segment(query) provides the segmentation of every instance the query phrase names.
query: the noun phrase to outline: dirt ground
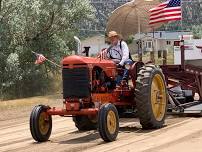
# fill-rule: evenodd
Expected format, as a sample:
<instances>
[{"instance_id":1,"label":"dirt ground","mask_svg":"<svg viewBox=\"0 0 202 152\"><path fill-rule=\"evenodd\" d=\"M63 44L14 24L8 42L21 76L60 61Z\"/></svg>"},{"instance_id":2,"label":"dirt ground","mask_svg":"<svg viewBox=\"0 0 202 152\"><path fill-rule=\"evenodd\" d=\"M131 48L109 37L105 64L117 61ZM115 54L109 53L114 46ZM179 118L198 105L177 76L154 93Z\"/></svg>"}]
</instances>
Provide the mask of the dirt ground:
<instances>
[{"instance_id":1,"label":"dirt ground","mask_svg":"<svg viewBox=\"0 0 202 152\"><path fill-rule=\"evenodd\" d=\"M0 152L7 152L11 151L18 152L45 152L49 151L60 152L66 151L67 152L80 152L78 151L95 152L107 151L114 152L178 152L202 152L202 147L201 143L202 139L202 118L187 117L169 116L167 117L165 127L158 130L142 130L137 118L125 118L120 120L120 129L118 137L115 142L107 143L103 142L99 135L99 133L95 130L84 132L79 132L73 123L72 118L68 117L63 118L58 116L53 117L53 130L49 141L44 143L37 143L32 138L29 129L29 119L30 113L34 105L42 103L51 105L52 106L62 106L62 101L59 96L51 96L47 97L30 98L26 99L6 102L7 104L0 102ZM16 106L9 106L14 105Z\"/></svg>"}]
</instances>

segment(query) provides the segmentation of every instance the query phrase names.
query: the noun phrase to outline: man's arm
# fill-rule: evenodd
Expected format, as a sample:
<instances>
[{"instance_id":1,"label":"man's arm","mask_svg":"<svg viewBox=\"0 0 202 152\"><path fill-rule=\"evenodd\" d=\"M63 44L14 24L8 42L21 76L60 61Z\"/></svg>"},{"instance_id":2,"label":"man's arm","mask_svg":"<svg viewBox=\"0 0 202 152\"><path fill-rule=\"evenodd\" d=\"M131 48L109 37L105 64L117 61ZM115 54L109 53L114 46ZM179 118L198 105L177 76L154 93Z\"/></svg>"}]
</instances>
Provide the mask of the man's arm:
<instances>
[{"instance_id":1,"label":"man's arm","mask_svg":"<svg viewBox=\"0 0 202 152\"><path fill-rule=\"evenodd\" d=\"M122 50L123 54L122 59L119 64L122 66L123 66L125 61L129 58L129 49L126 43L127 42L122 41L121 44L122 46Z\"/></svg>"}]
</instances>

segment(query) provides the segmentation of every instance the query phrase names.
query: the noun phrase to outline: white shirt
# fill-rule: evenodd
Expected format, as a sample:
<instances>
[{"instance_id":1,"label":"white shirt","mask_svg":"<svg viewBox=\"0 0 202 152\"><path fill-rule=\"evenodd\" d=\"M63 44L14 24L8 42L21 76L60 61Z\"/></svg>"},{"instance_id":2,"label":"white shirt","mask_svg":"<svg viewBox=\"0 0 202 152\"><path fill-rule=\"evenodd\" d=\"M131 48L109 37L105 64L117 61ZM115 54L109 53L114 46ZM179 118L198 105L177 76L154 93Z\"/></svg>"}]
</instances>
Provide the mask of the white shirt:
<instances>
[{"instance_id":1,"label":"white shirt","mask_svg":"<svg viewBox=\"0 0 202 152\"><path fill-rule=\"evenodd\" d=\"M118 63L123 66L125 61L129 59L129 49L126 43L127 42L121 41L121 45L120 47L120 42L119 40L116 46L112 46L108 49L110 49L108 53L107 52L107 57L112 59L114 62Z\"/></svg>"}]
</instances>

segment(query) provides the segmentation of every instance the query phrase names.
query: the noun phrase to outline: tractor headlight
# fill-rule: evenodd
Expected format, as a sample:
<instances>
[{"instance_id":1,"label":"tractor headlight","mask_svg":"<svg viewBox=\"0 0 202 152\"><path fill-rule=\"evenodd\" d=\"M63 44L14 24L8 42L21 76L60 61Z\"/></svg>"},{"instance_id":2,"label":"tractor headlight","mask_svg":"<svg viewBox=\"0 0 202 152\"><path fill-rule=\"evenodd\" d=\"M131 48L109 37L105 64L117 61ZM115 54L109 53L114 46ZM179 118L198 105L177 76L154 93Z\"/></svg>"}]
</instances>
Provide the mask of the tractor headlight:
<instances>
[{"instance_id":1,"label":"tractor headlight","mask_svg":"<svg viewBox=\"0 0 202 152\"><path fill-rule=\"evenodd\" d=\"M129 64L125 64L125 69L129 70L131 67L131 65Z\"/></svg>"}]
</instances>

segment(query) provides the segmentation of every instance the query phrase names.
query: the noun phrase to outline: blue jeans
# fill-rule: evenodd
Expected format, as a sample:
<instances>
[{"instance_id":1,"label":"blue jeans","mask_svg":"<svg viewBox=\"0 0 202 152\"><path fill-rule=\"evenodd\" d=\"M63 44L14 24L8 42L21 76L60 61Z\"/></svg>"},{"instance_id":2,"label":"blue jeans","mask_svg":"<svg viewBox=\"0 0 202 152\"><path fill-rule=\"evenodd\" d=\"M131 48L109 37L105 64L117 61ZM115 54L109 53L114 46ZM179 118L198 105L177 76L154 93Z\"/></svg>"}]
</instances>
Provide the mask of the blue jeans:
<instances>
[{"instance_id":1,"label":"blue jeans","mask_svg":"<svg viewBox=\"0 0 202 152\"><path fill-rule=\"evenodd\" d=\"M125 65L128 64L132 65L133 63L134 62L130 59L129 59L125 61L124 64L124 71L123 76L119 75L117 76L115 81L117 82L115 83L119 85L120 84L122 80L128 80L129 74L129 70L125 69Z\"/></svg>"}]
</instances>

